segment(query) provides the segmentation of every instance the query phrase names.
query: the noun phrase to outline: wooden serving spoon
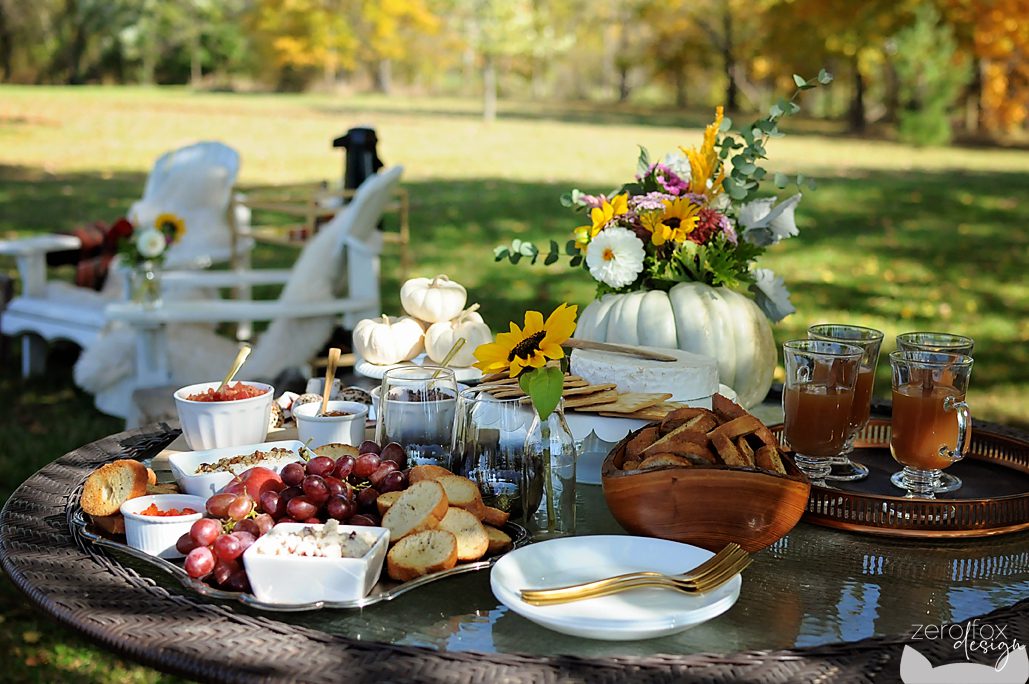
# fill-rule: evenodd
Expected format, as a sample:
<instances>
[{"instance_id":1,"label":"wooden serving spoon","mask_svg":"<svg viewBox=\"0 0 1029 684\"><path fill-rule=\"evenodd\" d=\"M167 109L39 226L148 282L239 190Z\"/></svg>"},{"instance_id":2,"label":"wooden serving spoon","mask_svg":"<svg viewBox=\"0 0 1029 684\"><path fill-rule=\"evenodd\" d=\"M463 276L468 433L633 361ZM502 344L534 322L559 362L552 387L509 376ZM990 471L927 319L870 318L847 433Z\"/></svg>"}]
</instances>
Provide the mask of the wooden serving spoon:
<instances>
[{"instance_id":1,"label":"wooden serving spoon","mask_svg":"<svg viewBox=\"0 0 1029 684\"><path fill-rule=\"evenodd\" d=\"M239 349L232 366L218 387L215 393L220 393L234 377L244 363L252 350L251 345L245 344Z\"/></svg>"},{"instance_id":2,"label":"wooden serving spoon","mask_svg":"<svg viewBox=\"0 0 1029 684\"><path fill-rule=\"evenodd\" d=\"M328 356L328 360L322 397L321 407L318 415L324 415L326 411L337 365L339 363L341 352L341 348L330 348Z\"/></svg>"}]
</instances>

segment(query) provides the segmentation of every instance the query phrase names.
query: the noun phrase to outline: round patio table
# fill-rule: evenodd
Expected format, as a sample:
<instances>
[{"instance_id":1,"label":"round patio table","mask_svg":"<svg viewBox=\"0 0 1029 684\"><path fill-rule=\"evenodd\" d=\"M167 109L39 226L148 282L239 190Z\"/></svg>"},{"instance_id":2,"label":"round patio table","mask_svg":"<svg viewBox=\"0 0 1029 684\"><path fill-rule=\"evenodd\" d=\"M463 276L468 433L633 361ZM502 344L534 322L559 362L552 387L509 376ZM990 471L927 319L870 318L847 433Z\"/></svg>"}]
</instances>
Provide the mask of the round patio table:
<instances>
[{"instance_id":1,"label":"round patio table","mask_svg":"<svg viewBox=\"0 0 1029 684\"><path fill-rule=\"evenodd\" d=\"M850 534L801 523L788 536L759 553L746 573L738 603L720 617L676 635L651 640L611 642L574 638L543 629L504 608L490 592L488 571L458 575L424 586L390 601L355 610L325 610L302 613L263 613L236 603L204 598L128 555L93 547L69 531L68 513L87 474L100 464L117 458L153 456L171 441L178 432L163 424L113 435L84 446L45 466L17 489L0 514L0 561L11 578L41 610L111 650L158 669L205 680L392 681L488 682L493 681L756 681L898 681L903 644L912 645L935 665L965 659L965 650L951 638L931 638L944 624L985 634L983 624L1004 643L1029 643L1029 533L953 541L905 540ZM578 534L623 534L608 512L599 486L578 486ZM968 654L972 662L994 662L993 654Z\"/></svg>"}]
</instances>

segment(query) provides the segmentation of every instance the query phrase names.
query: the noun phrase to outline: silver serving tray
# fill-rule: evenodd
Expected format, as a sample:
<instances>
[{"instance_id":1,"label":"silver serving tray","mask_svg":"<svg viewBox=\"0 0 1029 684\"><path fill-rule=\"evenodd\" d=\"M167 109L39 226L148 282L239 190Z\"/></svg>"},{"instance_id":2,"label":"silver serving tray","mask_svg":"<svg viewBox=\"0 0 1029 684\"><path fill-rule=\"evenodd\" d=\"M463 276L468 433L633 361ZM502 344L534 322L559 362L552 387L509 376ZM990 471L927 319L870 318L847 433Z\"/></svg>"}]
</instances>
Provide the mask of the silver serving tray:
<instances>
[{"instance_id":1,"label":"silver serving tray","mask_svg":"<svg viewBox=\"0 0 1029 684\"><path fill-rule=\"evenodd\" d=\"M301 612L326 608L339 609L361 608L394 599L414 589L452 576L490 568L504 553L475 562L460 564L451 569L430 574L402 583L392 581L384 574L368 595L360 599L348 601L321 601L298 604L270 603L259 601L253 594L227 591L212 587L201 581L188 576L181 565L144 552L104 536L97 532L83 512L77 508L68 515L73 536L90 542L96 546L121 552L143 561L178 580L183 586L203 596L215 599L235 601L256 609L278 612ZM509 522L500 528L512 537L513 549L528 544L528 534L525 528L515 523Z\"/></svg>"}]
</instances>

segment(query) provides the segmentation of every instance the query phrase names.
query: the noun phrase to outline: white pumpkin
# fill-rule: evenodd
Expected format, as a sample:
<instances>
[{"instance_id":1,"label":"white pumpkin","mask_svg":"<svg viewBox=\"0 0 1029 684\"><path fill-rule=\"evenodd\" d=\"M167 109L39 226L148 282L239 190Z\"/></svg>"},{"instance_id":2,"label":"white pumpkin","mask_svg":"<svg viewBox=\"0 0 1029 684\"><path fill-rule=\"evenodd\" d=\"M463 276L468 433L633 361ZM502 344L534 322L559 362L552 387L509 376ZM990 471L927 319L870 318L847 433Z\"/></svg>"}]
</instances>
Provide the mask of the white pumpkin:
<instances>
[{"instance_id":1,"label":"white pumpkin","mask_svg":"<svg viewBox=\"0 0 1029 684\"><path fill-rule=\"evenodd\" d=\"M689 282L677 284L668 291L650 291L607 295L590 303L579 317L575 337L588 340L635 345L676 348L713 357L718 361L720 382L735 390L740 404L748 408L762 402L770 387L777 359L777 352L769 321L752 299L727 288Z\"/></svg>"},{"instance_id":2,"label":"white pumpkin","mask_svg":"<svg viewBox=\"0 0 1029 684\"><path fill-rule=\"evenodd\" d=\"M474 351L479 346L493 341L492 331L477 312L479 305L475 304L452 320L434 323L427 330L425 336L425 348L427 356L437 363L441 363L459 338L466 341L448 365L455 367L468 367L475 363Z\"/></svg>"},{"instance_id":3,"label":"white pumpkin","mask_svg":"<svg viewBox=\"0 0 1029 684\"><path fill-rule=\"evenodd\" d=\"M416 278L406 281L401 288L400 297L403 308L409 315L426 322L433 323L452 320L459 315L464 308L467 298L466 289L458 283L441 274L433 278Z\"/></svg>"},{"instance_id":4,"label":"white pumpkin","mask_svg":"<svg viewBox=\"0 0 1029 684\"><path fill-rule=\"evenodd\" d=\"M384 314L379 318L359 320L353 331L354 350L358 356L373 364L382 365L389 365L412 359L423 351L424 329L418 321L409 317L398 317L390 318Z\"/></svg>"}]
</instances>

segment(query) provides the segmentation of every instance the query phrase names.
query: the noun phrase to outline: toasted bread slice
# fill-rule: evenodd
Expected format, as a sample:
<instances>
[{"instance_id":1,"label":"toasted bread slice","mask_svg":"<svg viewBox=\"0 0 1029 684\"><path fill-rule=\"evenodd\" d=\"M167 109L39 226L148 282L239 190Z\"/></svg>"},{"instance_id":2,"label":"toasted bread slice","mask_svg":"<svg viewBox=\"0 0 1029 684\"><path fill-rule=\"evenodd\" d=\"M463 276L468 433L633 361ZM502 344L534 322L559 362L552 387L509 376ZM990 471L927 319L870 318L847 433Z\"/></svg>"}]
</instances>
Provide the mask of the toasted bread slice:
<instances>
[{"instance_id":1,"label":"toasted bread slice","mask_svg":"<svg viewBox=\"0 0 1029 684\"><path fill-rule=\"evenodd\" d=\"M665 451L670 445L685 441L690 441L706 445L709 439L707 430L694 430L693 425L703 427L709 419L705 416L695 416L684 423L658 439L638 455L642 457Z\"/></svg>"},{"instance_id":2,"label":"toasted bread slice","mask_svg":"<svg viewBox=\"0 0 1029 684\"><path fill-rule=\"evenodd\" d=\"M169 483L151 484L146 487L146 495L165 494L176 494L180 493L180 489L176 483L173 482Z\"/></svg>"},{"instance_id":3,"label":"toasted bread slice","mask_svg":"<svg viewBox=\"0 0 1029 684\"><path fill-rule=\"evenodd\" d=\"M487 532L478 518L463 508L450 507L447 513L441 521L438 529L449 531L457 538L458 546L458 561L464 561L477 560L486 554L489 544L489 538Z\"/></svg>"},{"instance_id":4,"label":"toasted bread slice","mask_svg":"<svg viewBox=\"0 0 1029 684\"><path fill-rule=\"evenodd\" d=\"M380 494L376 499L375 503L381 519L386 513L392 505L393 505L403 492L403 490L393 491Z\"/></svg>"},{"instance_id":5,"label":"toasted bread slice","mask_svg":"<svg viewBox=\"0 0 1029 684\"><path fill-rule=\"evenodd\" d=\"M759 468L784 475L788 474L782 461L781 456L777 447L765 445L758 449L754 454L755 465Z\"/></svg>"},{"instance_id":6,"label":"toasted bread slice","mask_svg":"<svg viewBox=\"0 0 1029 684\"><path fill-rule=\"evenodd\" d=\"M484 519L486 514L486 508L477 485L467 478L454 475L450 475L434 480L442 485L446 493L449 505L467 510L475 516L480 521Z\"/></svg>"},{"instance_id":7,"label":"toasted bread slice","mask_svg":"<svg viewBox=\"0 0 1029 684\"><path fill-rule=\"evenodd\" d=\"M146 468L147 474L147 482L148 486L153 486L157 484L157 476L155 471L150 468Z\"/></svg>"},{"instance_id":8,"label":"toasted bread slice","mask_svg":"<svg viewBox=\"0 0 1029 684\"><path fill-rule=\"evenodd\" d=\"M312 449L318 456L325 456L337 460L343 456L350 456L356 459L359 455L359 451L357 447L341 443L329 443Z\"/></svg>"},{"instance_id":9,"label":"toasted bread slice","mask_svg":"<svg viewBox=\"0 0 1029 684\"><path fill-rule=\"evenodd\" d=\"M711 442L722 462L726 465L736 467L745 467L754 465L736 446L730 438L716 430L712 433Z\"/></svg>"},{"instance_id":10,"label":"toasted bread slice","mask_svg":"<svg viewBox=\"0 0 1029 684\"><path fill-rule=\"evenodd\" d=\"M424 481L410 485L390 507L383 516L381 524L390 530L390 542L396 542L407 536L426 530L435 529L446 514L449 507L446 492L437 481Z\"/></svg>"},{"instance_id":11,"label":"toasted bread slice","mask_svg":"<svg viewBox=\"0 0 1029 684\"><path fill-rule=\"evenodd\" d=\"M455 474L442 466L428 465L419 465L411 468L408 477L410 483L414 483L427 480L436 480L442 477L451 476Z\"/></svg>"},{"instance_id":12,"label":"toasted bread slice","mask_svg":"<svg viewBox=\"0 0 1029 684\"><path fill-rule=\"evenodd\" d=\"M712 428L719 424L717 416L711 411L707 409L696 407L683 407L675 410L668 413L661 422L660 427L661 434L666 434L681 426L685 423L699 416L706 416L710 419ZM711 427L706 430L701 430L704 432L710 431Z\"/></svg>"},{"instance_id":13,"label":"toasted bread slice","mask_svg":"<svg viewBox=\"0 0 1029 684\"><path fill-rule=\"evenodd\" d=\"M753 434L758 430L761 423L757 418L751 415L747 415L727 422L717 427L714 432L725 435L731 440L735 440L744 435Z\"/></svg>"},{"instance_id":14,"label":"toasted bread slice","mask_svg":"<svg viewBox=\"0 0 1029 684\"><path fill-rule=\"evenodd\" d=\"M647 457L639 465L639 470L647 470L667 466L691 467L694 464L686 457L670 453L659 453Z\"/></svg>"},{"instance_id":15,"label":"toasted bread slice","mask_svg":"<svg viewBox=\"0 0 1029 684\"><path fill-rule=\"evenodd\" d=\"M496 527L500 527L507 523L510 517L510 512L489 506L485 506L485 515L482 521L487 525L490 525Z\"/></svg>"},{"instance_id":16,"label":"toasted bread slice","mask_svg":"<svg viewBox=\"0 0 1029 684\"><path fill-rule=\"evenodd\" d=\"M641 462L638 460L628 460L622 463L622 470L629 471L636 470L640 468Z\"/></svg>"},{"instance_id":17,"label":"toasted bread slice","mask_svg":"<svg viewBox=\"0 0 1029 684\"><path fill-rule=\"evenodd\" d=\"M747 411L730 399L717 393L712 396L712 405L713 411L723 423L748 415Z\"/></svg>"},{"instance_id":18,"label":"toasted bread slice","mask_svg":"<svg viewBox=\"0 0 1029 684\"><path fill-rule=\"evenodd\" d=\"M100 530L109 535L125 535L125 523L124 518L119 512L109 516L90 516L93 524Z\"/></svg>"},{"instance_id":19,"label":"toasted bread slice","mask_svg":"<svg viewBox=\"0 0 1029 684\"><path fill-rule=\"evenodd\" d=\"M392 546L387 555L387 573L393 579L399 581L408 581L427 574L453 568L458 561L458 539L450 532L443 530L427 530L405 537Z\"/></svg>"},{"instance_id":20,"label":"toasted bread slice","mask_svg":"<svg viewBox=\"0 0 1029 684\"><path fill-rule=\"evenodd\" d=\"M626 444L625 457L629 459L636 459L643 451L651 446L661 435L658 426L649 426L643 428Z\"/></svg>"},{"instance_id":21,"label":"toasted bread slice","mask_svg":"<svg viewBox=\"0 0 1029 684\"><path fill-rule=\"evenodd\" d=\"M507 533L490 525L486 525L485 528L489 541L489 545L486 554L491 555L507 551L513 547L513 541Z\"/></svg>"},{"instance_id":22,"label":"toasted bread slice","mask_svg":"<svg viewBox=\"0 0 1029 684\"><path fill-rule=\"evenodd\" d=\"M720 463L714 454L707 446L693 442L683 440L669 445L668 452L685 458L695 465L714 465Z\"/></svg>"},{"instance_id":23,"label":"toasted bread slice","mask_svg":"<svg viewBox=\"0 0 1029 684\"><path fill-rule=\"evenodd\" d=\"M137 461L124 459L103 465L88 476L84 484L80 502L83 510L92 516L108 516L118 513L120 506L124 501L146 495L148 479L147 467Z\"/></svg>"}]
</instances>

